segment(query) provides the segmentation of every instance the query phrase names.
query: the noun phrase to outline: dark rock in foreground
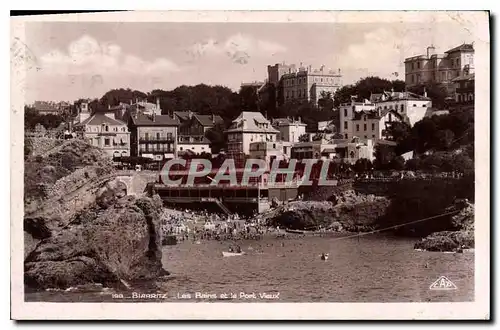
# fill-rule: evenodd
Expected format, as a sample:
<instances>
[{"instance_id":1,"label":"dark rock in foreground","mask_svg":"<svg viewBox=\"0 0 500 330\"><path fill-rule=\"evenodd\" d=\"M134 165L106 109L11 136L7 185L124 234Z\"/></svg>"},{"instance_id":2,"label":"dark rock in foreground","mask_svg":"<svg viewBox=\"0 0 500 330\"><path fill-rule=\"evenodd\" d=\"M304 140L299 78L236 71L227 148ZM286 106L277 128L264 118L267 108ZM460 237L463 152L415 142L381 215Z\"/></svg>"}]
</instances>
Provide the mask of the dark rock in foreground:
<instances>
[{"instance_id":1,"label":"dark rock in foreground","mask_svg":"<svg viewBox=\"0 0 500 330\"><path fill-rule=\"evenodd\" d=\"M106 286L120 286L124 282L131 283L154 279L165 274L161 261L161 237L159 221L161 202L158 198L143 198L137 199L131 196L127 196L120 199L114 204L105 209L94 209L85 211L65 228L53 233L51 237L42 240L32 252L25 258L25 285L30 288L38 289L55 288L63 288L91 283L101 283Z\"/></svg>"},{"instance_id":2,"label":"dark rock in foreground","mask_svg":"<svg viewBox=\"0 0 500 330\"><path fill-rule=\"evenodd\" d=\"M441 252L448 251L455 251L461 249L467 249L474 248L474 232L470 231L443 231L434 233L424 238L420 241L416 243L414 248L429 251L437 251Z\"/></svg>"},{"instance_id":3,"label":"dark rock in foreground","mask_svg":"<svg viewBox=\"0 0 500 330\"><path fill-rule=\"evenodd\" d=\"M415 244L414 248L429 251L456 251L462 249L467 249L474 248L474 205L465 200L457 200L452 207L448 208L448 211L456 210L460 210L457 214L453 216L451 220L458 230L454 231L443 231L432 233Z\"/></svg>"}]
</instances>

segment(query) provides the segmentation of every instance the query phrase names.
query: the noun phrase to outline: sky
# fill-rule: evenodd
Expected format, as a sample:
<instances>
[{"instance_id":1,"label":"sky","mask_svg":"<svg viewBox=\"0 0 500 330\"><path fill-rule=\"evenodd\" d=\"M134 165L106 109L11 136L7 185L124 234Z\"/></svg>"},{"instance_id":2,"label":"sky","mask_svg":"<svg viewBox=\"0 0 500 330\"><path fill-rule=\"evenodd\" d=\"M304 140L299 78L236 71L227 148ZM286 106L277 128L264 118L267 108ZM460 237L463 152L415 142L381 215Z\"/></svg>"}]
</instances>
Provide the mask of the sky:
<instances>
[{"instance_id":1,"label":"sky","mask_svg":"<svg viewBox=\"0 0 500 330\"><path fill-rule=\"evenodd\" d=\"M267 66L285 62L317 67L322 66L336 70L341 69L343 84L351 84L364 77L374 75L390 79L404 79L404 58L426 53L426 46L433 44L440 53L466 42L475 41L471 33L458 22L450 21L443 22L397 23L240 23L114 22L26 22L26 45L34 58L36 65L28 71L26 83L26 102L31 103L36 100L57 101L73 101L80 98L100 97L111 88L130 88L146 92L156 89L171 90L180 85L213 84L223 85L237 91L242 82L261 81L267 78Z\"/></svg>"}]
</instances>

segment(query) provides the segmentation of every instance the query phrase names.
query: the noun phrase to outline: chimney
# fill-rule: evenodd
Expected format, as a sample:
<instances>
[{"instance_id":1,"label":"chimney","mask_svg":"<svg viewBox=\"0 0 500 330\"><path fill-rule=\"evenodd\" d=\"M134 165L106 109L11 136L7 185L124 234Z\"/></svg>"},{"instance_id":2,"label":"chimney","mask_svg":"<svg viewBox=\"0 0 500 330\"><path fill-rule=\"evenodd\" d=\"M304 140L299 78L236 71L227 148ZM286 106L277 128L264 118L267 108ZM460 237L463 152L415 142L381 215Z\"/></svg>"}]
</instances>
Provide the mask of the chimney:
<instances>
[{"instance_id":1,"label":"chimney","mask_svg":"<svg viewBox=\"0 0 500 330\"><path fill-rule=\"evenodd\" d=\"M425 86L424 89L424 97L427 97L427 92Z\"/></svg>"},{"instance_id":2,"label":"chimney","mask_svg":"<svg viewBox=\"0 0 500 330\"><path fill-rule=\"evenodd\" d=\"M435 54L435 48L431 43L431 46L427 47L427 58L429 58L433 55Z\"/></svg>"},{"instance_id":3,"label":"chimney","mask_svg":"<svg viewBox=\"0 0 500 330\"><path fill-rule=\"evenodd\" d=\"M153 122L155 122L156 116L156 111L153 111L152 116L153 117L151 117Z\"/></svg>"},{"instance_id":4,"label":"chimney","mask_svg":"<svg viewBox=\"0 0 500 330\"><path fill-rule=\"evenodd\" d=\"M134 104L133 103L133 99L130 100L130 105Z\"/></svg>"},{"instance_id":5,"label":"chimney","mask_svg":"<svg viewBox=\"0 0 500 330\"><path fill-rule=\"evenodd\" d=\"M215 124L215 115L213 114L211 115L212 123L213 124Z\"/></svg>"},{"instance_id":6,"label":"chimney","mask_svg":"<svg viewBox=\"0 0 500 330\"><path fill-rule=\"evenodd\" d=\"M156 107L158 111L160 108L160 101L158 96L156 99Z\"/></svg>"},{"instance_id":7,"label":"chimney","mask_svg":"<svg viewBox=\"0 0 500 330\"><path fill-rule=\"evenodd\" d=\"M192 115L192 111L190 110L188 110L188 118L191 119L193 114Z\"/></svg>"},{"instance_id":8,"label":"chimney","mask_svg":"<svg viewBox=\"0 0 500 330\"><path fill-rule=\"evenodd\" d=\"M112 109L111 108L111 105L109 103L108 105L108 110Z\"/></svg>"}]
</instances>

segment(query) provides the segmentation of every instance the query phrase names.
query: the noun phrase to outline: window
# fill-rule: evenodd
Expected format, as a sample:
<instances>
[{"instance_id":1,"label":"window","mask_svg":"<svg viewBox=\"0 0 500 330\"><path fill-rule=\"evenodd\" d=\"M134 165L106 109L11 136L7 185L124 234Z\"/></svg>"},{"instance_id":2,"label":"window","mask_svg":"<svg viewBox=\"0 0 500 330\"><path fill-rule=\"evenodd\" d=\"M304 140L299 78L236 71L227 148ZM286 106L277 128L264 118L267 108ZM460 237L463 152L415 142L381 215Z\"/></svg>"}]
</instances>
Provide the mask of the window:
<instances>
[{"instance_id":1,"label":"window","mask_svg":"<svg viewBox=\"0 0 500 330\"><path fill-rule=\"evenodd\" d=\"M301 90L298 90L298 96L300 99L301 95Z\"/></svg>"},{"instance_id":2,"label":"window","mask_svg":"<svg viewBox=\"0 0 500 330\"><path fill-rule=\"evenodd\" d=\"M367 120L367 116L365 116L367 115L363 116L365 122ZM366 125L366 124L365 123L365 125Z\"/></svg>"},{"instance_id":3,"label":"window","mask_svg":"<svg viewBox=\"0 0 500 330\"><path fill-rule=\"evenodd\" d=\"M105 146L109 146L110 144L110 140L111 139L108 138L104 139L104 144Z\"/></svg>"},{"instance_id":4,"label":"window","mask_svg":"<svg viewBox=\"0 0 500 330\"><path fill-rule=\"evenodd\" d=\"M414 104L413 103L413 107L416 107L418 105Z\"/></svg>"},{"instance_id":5,"label":"window","mask_svg":"<svg viewBox=\"0 0 500 330\"><path fill-rule=\"evenodd\" d=\"M287 91L286 96L286 98L289 98L289 91Z\"/></svg>"},{"instance_id":6,"label":"window","mask_svg":"<svg viewBox=\"0 0 500 330\"><path fill-rule=\"evenodd\" d=\"M413 75L411 75L411 82L414 83L415 81L415 76Z\"/></svg>"},{"instance_id":7,"label":"window","mask_svg":"<svg viewBox=\"0 0 500 330\"><path fill-rule=\"evenodd\" d=\"M170 132L167 133L167 138L168 140L172 140L173 138L173 134Z\"/></svg>"},{"instance_id":8,"label":"window","mask_svg":"<svg viewBox=\"0 0 500 330\"><path fill-rule=\"evenodd\" d=\"M144 136L146 137L143 139L148 140L149 140L149 133L146 132Z\"/></svg>"},{"instance_id":9,"label":"window","mask_svg":"<svg viewBox=\"0 0 500 330\"><path fill-rule=\"evenodd\" d=\"M364 138L367 139L367 135L365 135Z\"/></svg>"},{"instance_id":10,"label":"window","mask_svg":"<svg viewBox=\"0 0 500 330\"><path fill-rule=\"evenodd\" d=\"M359 131L359 124L356 124L356 131Z\"/></svg>"},{"instance_id":11,"label":"window","mask_svg":"<svg viewBox=\"0 0 500 330\"><path fill-rule=\"evenodd\" d=\"M126 130L126 128L124 127L122 127L122 132L125 132Z\"/></svg>"},{"instance_id":12,"label":"window","mask_svg":"<svg viewBox=\"0 0 500 330\"><path fill-rule=\"evenodd\" d=\"M404 110L404 104L401 104L401 112L405 111Z\"/></svg>"},{"instance_id":13,"label":"window","mask_svg":"<svg viewBox=\"0 0 500 330\"><path fill-rule=\"evenodd\" d=\"M276 144L273 144L273 149L277 148L276 147Z\"/></svg>"},{"instance_id":14,"label":"window","mask_svg":"<svg viewBox=\"0 0 500 330\"><path fill-rule=\"evenodd\" d=\"M372 138L375 138L375 135L372 135Z\"/></svg>"},{"instance_id":15,"label":"window","mask_svg":"<svg viewBox=\"0 0 500 330\"><path fill-rule=\"evenodd\" d=\"M417 68L420 69L420 62L417 62Z\"/></svg>"},{"instance_id":16,"label":"window","mask_svg":"<svg viewBox=\"0 0 500 330\"><path fill-rule=\"evenodd\" d=\"M345 134L345 139L348 139L348 134Z\"/></svg>"},{"instance_id":17,"label":"window","mask_svg":"<svg viewBox=\"0 0 500 330\"><path fill-rule=\"evenodd\" d=\"M355 110L355 106L352 106L353 113Z\"/></svg>"},{"instance_id":18,"label":"window","mask_svg":"<svg viewBox=\"0 0 500 330\"><path fill-rule=\"evenodd\" d=\"M344 109L344 116L346 117L349 115L347 113L347 109Z\"/></svg>"},{"instance_id":19,"label":"window","mask_svg":"<svg viewBox=\"0 0 500 330\"><path fill-rule=\"evenodd\" d=\"M159 140L160 140L160 134L158 131L156 134L156 139Z\"/></svg>"},{"instance_id":20,"label":"window","mask_svg":"<svg viewBox=\"0 0 500 330\"><path fill-rule=\"evenodd\" d=\"M105 131L108 132L109 130L109 126L106 125L105 127Z\"/></svg>"},{"instance_id":21,"label":"window","mask_svg":"<svg viewBox=\"0 0 500 330\"><path fill-rule=\"evenodd\" d=\"M348 123L346 120L344 123L344 129L348 129Z\"/></svg>"},{"instance_id":22,"label":"window","mask_svg":"<svg viewBox=\"0 0 500 330\"><path fill-rule=\"evenodd\" d=\"M387 108L387 106L384 106L384 110L388 109Z\"/></svg>"},{"instance_id":23,"label":"window","mask_svg":"<svg viewBox=\"0 0 500 330\"><path fill-rule=\"evenodd\" d=\"M292 89L291 93L291 97L294 98L294 92Z\"/></svg>"},{"instance_id":24,"label":"window","mask_svg":"<svg viewBox=\"0 0 500 330\"><path fill-rule=\"evenodd\" d=\"M183 151L183 147L180 147L180 151Z\"/></svg>"},{"instance_id":25,"label":"window","mask_svg":"<svg viewBox=\"0 0 500 330\"><path fill-rule=\"evenodd\" d=\"M368 130L367 129L367 125L365 122L364 127L364 131Z\"/></svg>"},{"instance_id":26,"label":"window","mask_svg":"<svg viewBox=\"0 0 500 330\"><path fill-rule=\"evenodd\" d=\"M372 123L371 126L372 131L375 130L375 123Z\"/></svg>"}]
</instances>

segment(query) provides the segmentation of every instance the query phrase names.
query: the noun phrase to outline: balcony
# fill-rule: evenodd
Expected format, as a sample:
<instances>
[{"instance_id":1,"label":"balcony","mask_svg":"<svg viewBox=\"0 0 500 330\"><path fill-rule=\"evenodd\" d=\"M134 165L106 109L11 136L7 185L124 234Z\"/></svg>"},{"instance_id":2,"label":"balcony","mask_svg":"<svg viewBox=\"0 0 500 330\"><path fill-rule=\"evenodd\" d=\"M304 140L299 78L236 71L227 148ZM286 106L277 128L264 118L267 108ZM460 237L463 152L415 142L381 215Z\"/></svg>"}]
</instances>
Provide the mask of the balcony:
<instances>
[{"instance_id":1,"label":"balcony","mask_svg":"<svg viewBox=\"0 0 500 330\"><path fill-rule=\"evenodd\" d=\"M140 137L139 139L139 143L173 143L175 140L173 136L171 137L158 137L160 138L154 137L147 137L149 138L144 137Z\"/></svg>"},{"instance_id":2,"label":"balcony","mask_svg":"<svg viewBox=\"0 0 500 330\"><path fill-rule=\"evenodd\" d=\"M141 149L140 152L142 154L172 154L174 153L174 149L170 149L164 148L166 149L161 149L149 150Z\"/></svg>"}]
</instances>

